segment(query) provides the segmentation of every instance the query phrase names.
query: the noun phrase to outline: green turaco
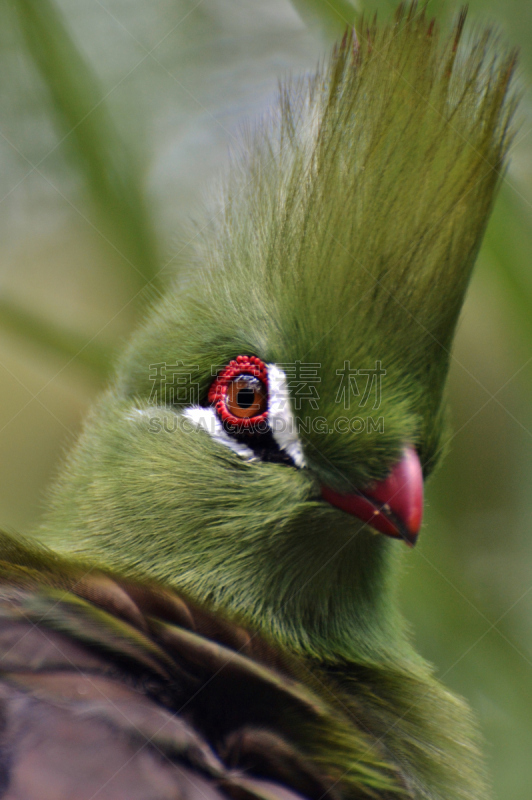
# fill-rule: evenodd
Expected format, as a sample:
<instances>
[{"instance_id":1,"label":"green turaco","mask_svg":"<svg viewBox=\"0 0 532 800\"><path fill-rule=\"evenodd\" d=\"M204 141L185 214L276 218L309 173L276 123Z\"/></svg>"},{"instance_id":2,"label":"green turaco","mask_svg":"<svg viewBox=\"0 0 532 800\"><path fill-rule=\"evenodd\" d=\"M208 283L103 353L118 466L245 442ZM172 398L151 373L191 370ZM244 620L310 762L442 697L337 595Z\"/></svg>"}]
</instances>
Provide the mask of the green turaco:
<instances>
[{"instance_id":1,"label":"green turaco","mask_svg":"<svg viewBox=\"0 0 532 800\"><path fill-rule=\"evenodd\" d=\"M174 288L155 306L122 357L112 385L96 406L57 483L41 533L42 548L6 534L2 539L0 648L2 653L1 797L26 800L196 798L483 800L489 795L469 709L434 679L431 669L413 650L394 595L398 560L407 557L421 527L423 482L441 457L445 439L445 385L456 322L510 146L515 53L504 51L489 31L464 32L464 12L447 35L414 3L401 5L390 24L364 23L356 34L348 33L316 74L282 85L276 108L243 139Z\"/></svg>"}]
</instances>

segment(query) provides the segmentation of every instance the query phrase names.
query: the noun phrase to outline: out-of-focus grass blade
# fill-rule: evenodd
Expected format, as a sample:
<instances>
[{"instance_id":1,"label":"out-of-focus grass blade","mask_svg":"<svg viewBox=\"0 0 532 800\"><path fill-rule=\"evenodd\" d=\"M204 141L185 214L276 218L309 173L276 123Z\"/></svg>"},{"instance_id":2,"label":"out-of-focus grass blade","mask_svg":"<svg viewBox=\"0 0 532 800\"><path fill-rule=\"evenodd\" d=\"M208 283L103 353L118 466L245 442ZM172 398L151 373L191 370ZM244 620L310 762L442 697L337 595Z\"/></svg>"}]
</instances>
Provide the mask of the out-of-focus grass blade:
<instances>
[{"instance_id":1,"label":"out-of-focus grass blade","mask_svg":"<svg viewBox=\"0 0 532 800\"><path fill-rule=\"evenodd\" d=\"M484 246L487 254L493 262L498 274L504 283L513 311L519 318L519 326L524 339L529 339L532 333L532 322L530 312L532 301L532 283L529 267L532 244L532 230L530 224L530 212L526 205L526 201L517 194L510 186L503 184L494 212L486 233Z\"/></svg>"},{"instance_id":2,"label":"out-of-focus grass blade","mask_svg":"<svg viewBox=\"0 0 532 800\"><path fill-rule=\"evenodd\" d=\"M147 282L157 282L158 262L154 236L141 183L140 169L125 143L118 133L108 110L98 81L84 60L68 32L58 10L50 0L12 0L11 7L15 12L25 41L27 51L37 67L50 93L52 110L59 125L60 130L84 177L97 213L96 223L124 258L134 281L140 288Z\"/></svg>"},{"instance_id":3,"label":"out-of-focus grass blade","mask_svg":"<svg viewBox=\"0 0 532 800\"><path fill-rule=\"evenodd\" d=\"M93 340L89 341L84 337L74 332L57 327L48 320L42 319L16 305L7 299L0 297L0 325L17 334L53 354L68 358L90 369L94 376L101 380L107 375L114 359L114 351Z\"/></svg>"},{"instance_id":4,"label":"out-of-focus grass blade","mask_svg":"<svg viewBox=\"0 0 532 800\"><path fill-rule=\"evenodd\" d=\"M318 29L325 38L337 38L343 35L346 29L354 24L358 16L358 12L362 10L360 0L292 0L293 5L300 16L311 29Z\"/></svg>"},{"instance_id":5,"label":"out-of-focus grass blade","mask_svg":"<svg viewBox=\"0 0 532 800\"><path fill-rule=\"evenodd\" d=\"M370 19L375 15L384 18L390 18L398 4L398 0L291 0L292 4L308 27L319 33L327 40L339 39L348 27L353 25L359 34L364 35L360 27L363 17ZM457 3L449 5L448 0L430 0L428 7L428 13L440 19L453 14L461 4ZM420 1L418 8L419 14L427 4Z\"/></svg>"}]
</instances>

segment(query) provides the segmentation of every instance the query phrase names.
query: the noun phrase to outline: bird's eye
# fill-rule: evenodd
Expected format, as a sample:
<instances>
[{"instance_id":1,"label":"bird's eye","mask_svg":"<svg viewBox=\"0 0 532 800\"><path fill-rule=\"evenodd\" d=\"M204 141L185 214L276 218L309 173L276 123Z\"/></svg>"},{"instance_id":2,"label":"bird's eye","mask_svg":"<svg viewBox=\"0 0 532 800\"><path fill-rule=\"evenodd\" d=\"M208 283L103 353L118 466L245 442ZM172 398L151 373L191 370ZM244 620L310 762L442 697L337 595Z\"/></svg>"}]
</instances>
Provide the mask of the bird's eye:
<instances>
[{"instance_id":1,"label":"bird's eye","mask_svg":"<svg viewBox=\"0 0 532 800\"><path fill-rule=\"evenodd\" d=\"M232 429L240 430L248 433L258 429L266 424L268 408L268 396L267 367L260 359L254 356L244 356L240 355L229 363L218 375L210 387L208 398L210 403L214 406L222 422L228 425Z\"/></svg>"}]
</instances>

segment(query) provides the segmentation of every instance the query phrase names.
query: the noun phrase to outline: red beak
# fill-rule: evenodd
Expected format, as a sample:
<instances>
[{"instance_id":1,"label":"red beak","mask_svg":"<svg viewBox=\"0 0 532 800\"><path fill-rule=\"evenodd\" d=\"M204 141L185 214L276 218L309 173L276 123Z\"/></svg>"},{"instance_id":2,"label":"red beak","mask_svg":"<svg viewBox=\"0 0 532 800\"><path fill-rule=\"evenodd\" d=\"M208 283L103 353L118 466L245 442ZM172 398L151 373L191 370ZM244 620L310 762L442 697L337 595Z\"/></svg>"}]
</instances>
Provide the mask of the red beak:
<instances>
[{"instance_id":1,"label":"red beak","mask_svg":"<svg viewBox=\"0 0 532 800\"><path fill-rule=\"evenodd\" d=\"M323 499L340 509L355 516L376 530L387 535L404 540L408 545L413 546L416 542L421 525L423 509L423 481L422 470L418 455L413 447L406 447L402 457L385 480L367 487L362 491L349 494L341 494L326 486L321 489Z\"/></svg>"}]
</instances>

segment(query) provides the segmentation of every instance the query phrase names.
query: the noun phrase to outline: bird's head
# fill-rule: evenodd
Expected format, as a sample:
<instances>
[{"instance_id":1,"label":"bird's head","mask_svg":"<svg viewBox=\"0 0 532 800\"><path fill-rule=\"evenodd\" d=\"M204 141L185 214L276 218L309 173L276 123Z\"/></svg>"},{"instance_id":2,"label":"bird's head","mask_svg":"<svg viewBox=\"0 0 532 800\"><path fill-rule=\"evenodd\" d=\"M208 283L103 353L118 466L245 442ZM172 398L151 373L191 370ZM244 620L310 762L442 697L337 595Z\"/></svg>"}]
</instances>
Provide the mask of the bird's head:
<instances>
[{"instance_id":1,"label":"bird's head","mask_svg":"<svg viewBox=\"0 0 532 800\"><path fill-rule=\"evenodd\" d=\"M47 527L51 540L63 549L89 553L116 566L134 568L180 585L200 598L234 611L296 645L316 650L318 638L339 638L349 616L353 642L362 628L384 630L390 619L385 579L389 557L404 541L414 544L421 524L423 480L435 466L442 450L445 413L444 388L456 323L509 145L509 123L514 104L508 91L515 55L495 54L490 34L476 33L466 45L462 40L463 17L446 37L414 6L402 6L391 25L362 27L358 40L349 33L319 74L283 86L276 111L242 142L216 206L195 238L191 266L142 327L123 358L114 386L97 409L58 486Z\"/></svg>"}]
</instances>

